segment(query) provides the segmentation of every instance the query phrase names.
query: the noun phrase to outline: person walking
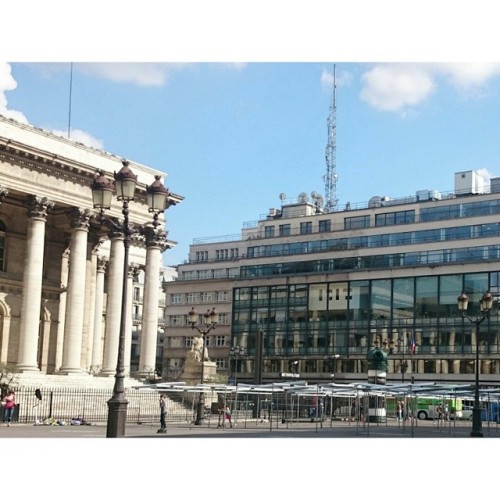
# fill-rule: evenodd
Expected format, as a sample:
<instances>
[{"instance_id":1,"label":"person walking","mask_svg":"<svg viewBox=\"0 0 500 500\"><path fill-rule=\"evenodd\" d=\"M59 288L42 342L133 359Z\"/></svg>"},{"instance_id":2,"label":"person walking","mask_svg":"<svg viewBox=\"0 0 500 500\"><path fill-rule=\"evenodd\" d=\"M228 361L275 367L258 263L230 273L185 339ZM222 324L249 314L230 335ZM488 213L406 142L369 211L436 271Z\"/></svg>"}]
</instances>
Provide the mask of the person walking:
<instances>
[{"instance_id":1,"label":"person walking","mask_svg":"<svg viewBox=\"0 0 500 500\"><path fill-rule=\"evenodd\" d=\"M167 431L166 422L167 408L166 399L164 394L160 394L159 402L160 408L160 429L156 432L159 433L166 433Z\"/></svg>"},{"instance_id":2,"label":"person walking","mask_svg":"<svg viewBox=\"0 0 500 500\"><path fill-rule=\"evenodd\" d=\"M444 420L448 421L449 419L449 407L448 403L445 403L444 405L443 412L443 416Z\"/></svg>"},{"instance_id":3,"label":"person walking","mask_svg":"<svg viewBox=\"0 0 500 500\"><path fill-rule=\"evenodd\" d=\"M10 423L11 423L14 410L16 403L15 394L13 390L9 390L5 396L2 401L2 405L4 408L3 419L3 423L7 422L7 426L10 427Z\"/></svg>"},{"instance_id":4,"label":"person walking","mask_svg":"<svg viewBox=\"0 0 500 500\"><path fill-rule=\"evenodd\" d=\"M232 417L231 412L229 406L226 406L224 413L225 419L227 419L229 423L231 428L233 427L232 421Z\"/></svg>"}]
</instances>

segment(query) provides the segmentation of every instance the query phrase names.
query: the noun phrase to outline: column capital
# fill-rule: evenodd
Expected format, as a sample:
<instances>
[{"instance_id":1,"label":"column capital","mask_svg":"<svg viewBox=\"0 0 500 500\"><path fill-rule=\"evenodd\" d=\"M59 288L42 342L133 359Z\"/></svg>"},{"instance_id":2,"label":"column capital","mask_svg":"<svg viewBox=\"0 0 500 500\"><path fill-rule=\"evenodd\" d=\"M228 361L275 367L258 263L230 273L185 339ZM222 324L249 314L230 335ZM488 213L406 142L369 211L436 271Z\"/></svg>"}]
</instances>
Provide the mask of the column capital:
<instances>
[{"instance_id":1,"label":"column capital","mask_svg":"<svg viewBox=\"0 0 500 500\"><path fill-rule=\"evenodd\" d=\"M132 279L136 276L138 275L138 274L141 270L141 266L137 264L133 263L130 263L128 267L128 278Z\"/></svg>"},{"instance_id":2,"label":"column capital","mask_svg":"<svg viewBox=\"0 0 500 500\"><path fill-rule=\"evenodd\" d=\"M54 208L54 202L49 201L47 197L41 197L34 195L28 195L27 199L28 217L32 219L38 219L46 221L47 216L47 210Z\"/></svg>"},{"instance_id":3,"label":"column capital","mask_svg":"<svg viewBox=\"0 0 500 500\"><path fill-rule=\"evenodd\" d=\"M105 273L107 268L108 263L108 259L105 257L98 257L97 262L97 272L100 273Z\"/></svg>"},{"instance_id":4,"label":"column capital","mask_svg":"<svg viewBox=\"0 0 500 500\"><path fill-rule=\"evenodd\" d=\"M8 190L2 186L0 184L0 203L2 202L4 198L8 195Z\"/></svg>"},{"instance_id":5,"label":"column capital","mask_svg":"<svg viewBox=\"0 0 500 500\"><path fill-rule=\"evenodd\" d=\"M91 211L88 209L82 209L77 207L73 207L69 212L70 222L72 229L81 229L87 231L89 230Z\"/></svg>"},{"instance_id":6,"label":"column capital","mask_svg":"<svg viewBox=\"0 0 500 500\"><path fill-rule=\"evenodd\" d=\"M146 226L141 230L145 238L146 247L158 247L162 252L171 247L171 243L167 239L168 234L165 230L152 227L153 226Z\"/></svg>"}]
</instances>

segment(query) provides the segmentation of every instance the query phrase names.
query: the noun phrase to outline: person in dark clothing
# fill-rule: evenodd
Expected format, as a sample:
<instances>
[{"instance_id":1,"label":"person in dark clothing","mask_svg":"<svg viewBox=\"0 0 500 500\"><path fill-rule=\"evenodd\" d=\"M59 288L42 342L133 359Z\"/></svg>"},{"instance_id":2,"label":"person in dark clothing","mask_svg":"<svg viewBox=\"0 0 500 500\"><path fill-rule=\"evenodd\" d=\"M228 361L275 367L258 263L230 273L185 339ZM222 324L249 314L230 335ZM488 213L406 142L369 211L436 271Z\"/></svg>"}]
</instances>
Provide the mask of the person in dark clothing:
<instances>
[{"instance_id":1,"label":"person in dark clothing","mask_svg":"<svg viewBox=\"0 0 500 500\"><path fill-rule=\"evenodd\" d=\"M164 394L160 394L159 404L160 406L160 429L156 432L161 433L166 433L167 431L166 422L167 408L165 396Z\"/></svg>"}]
</instances>

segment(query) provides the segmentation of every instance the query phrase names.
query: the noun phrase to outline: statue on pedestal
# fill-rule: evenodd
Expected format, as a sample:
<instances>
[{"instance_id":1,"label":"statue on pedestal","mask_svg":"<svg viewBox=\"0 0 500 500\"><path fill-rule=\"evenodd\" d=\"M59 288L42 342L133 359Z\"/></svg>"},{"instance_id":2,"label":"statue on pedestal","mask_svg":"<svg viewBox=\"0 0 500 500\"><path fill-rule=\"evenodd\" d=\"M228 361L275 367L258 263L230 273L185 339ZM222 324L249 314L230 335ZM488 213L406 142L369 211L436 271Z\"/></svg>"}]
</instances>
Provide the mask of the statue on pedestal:
<instances>
[{"instance_id":1,"label":"statue on pedestal","mask_svg":"<svg viewBox=\"0 0 500 500\"><path fill-rule=\"evenodd\" d=\"M200 335L199 337L195 337L192 342L191 351L195 361L201 362L202 361L210 361L207 348L205 347L203 337Z\"/></svg>"}]
</instances>

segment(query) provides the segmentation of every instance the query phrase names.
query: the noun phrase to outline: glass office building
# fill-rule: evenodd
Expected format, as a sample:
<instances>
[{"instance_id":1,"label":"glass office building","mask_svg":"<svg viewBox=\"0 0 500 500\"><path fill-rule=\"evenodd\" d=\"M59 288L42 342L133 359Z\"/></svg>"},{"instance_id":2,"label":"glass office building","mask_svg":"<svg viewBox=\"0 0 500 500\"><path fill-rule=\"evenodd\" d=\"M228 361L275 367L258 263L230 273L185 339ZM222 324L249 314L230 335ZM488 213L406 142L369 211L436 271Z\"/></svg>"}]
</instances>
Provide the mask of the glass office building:
<instances>
[{"instance_id":1,"label":"glass office building","mask_svg":"<svg viewBox=\"0 0 500 500\"><path fill-rule=\"evenodd\" d=\"M323 211L321 197L302 194L295 200L283 200L281 209L272 209L257 222L244 224L240 238L197 240L191 247L189 262L179 266L177 286L176 304L177 328L171 335L181 335L186 325L178 318L188 314L182 297L199 293L203 303L203 293L227 293L226 351L220 350L217 356L228 358L230 346L241 348L246 355L224 367L241 381L276 381L292 375L312 381L366 381L368 351L378 345L388 353L388 380L473 382L476 346L480 353L480 374L483 382L493 384L500 381L499 325L500 221L500 192L498 179L492 179L489 187L482 186L475 172L460 172L455 175L455 190L447 194L426 190L402 199L374 197L364 206L346 206L333 212ZM477 339L474 323L458 313L457 298L463 290L470 298L468 315L473 319L479 315L479 300L487 290L494 296L493 310L481 327Z\"/></svg>"}]
</instances>

